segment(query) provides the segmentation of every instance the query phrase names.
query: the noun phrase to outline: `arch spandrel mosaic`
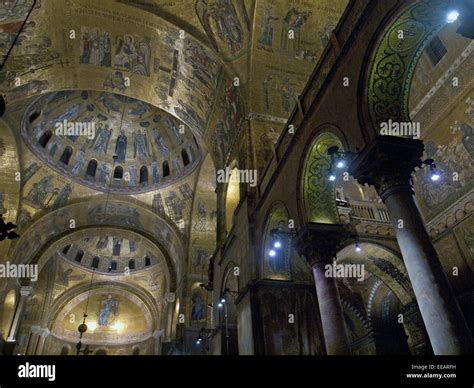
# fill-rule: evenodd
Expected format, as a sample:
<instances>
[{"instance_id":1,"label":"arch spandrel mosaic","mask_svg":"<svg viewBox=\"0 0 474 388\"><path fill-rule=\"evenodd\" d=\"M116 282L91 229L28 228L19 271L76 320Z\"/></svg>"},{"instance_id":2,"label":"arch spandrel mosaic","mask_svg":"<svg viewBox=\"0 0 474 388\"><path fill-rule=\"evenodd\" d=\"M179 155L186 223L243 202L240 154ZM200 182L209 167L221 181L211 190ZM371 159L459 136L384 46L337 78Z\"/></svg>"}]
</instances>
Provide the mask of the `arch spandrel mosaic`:
<instances>
[{"instance_id":1,"label":"arch spandrel mosaic","mask_svg":"<svg viewBox=\"0 0 474 388\"><path fill-rule=\"evenodd\" d=\"M195 134L202 136L221 129L209 127L209 120L214 110L217 97L227 76L219 57L189 34L177 28L155 15L114 2L100 3L87 0L69 2L62 7L53 6L51 2L42 2L40 7L33 11L31 18L36 23L24 32L25 42L15 47L7 66L2 72L2 89L7 90L7 101L11 103L32 96L66 89L103 91L126 95L155 106L168 112L188 125ZM58 22L53 24L48 23L53 19ZM238 94L238 90L232 90L232 94ZM226 128L233 131L240 128ZM226 137L234 135L225 132Z\"/></svg>"}]
</instances>

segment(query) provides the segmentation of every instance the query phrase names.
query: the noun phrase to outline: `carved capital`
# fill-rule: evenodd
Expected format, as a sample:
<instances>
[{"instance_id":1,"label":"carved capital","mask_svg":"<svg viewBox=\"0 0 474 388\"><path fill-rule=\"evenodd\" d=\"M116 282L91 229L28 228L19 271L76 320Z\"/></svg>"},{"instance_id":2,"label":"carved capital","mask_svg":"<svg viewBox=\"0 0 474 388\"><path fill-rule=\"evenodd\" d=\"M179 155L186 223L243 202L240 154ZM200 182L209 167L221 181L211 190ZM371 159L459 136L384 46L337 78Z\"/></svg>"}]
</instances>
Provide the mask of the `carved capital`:
<instances>
[{"instance_id":1,"label":"carved capital","mask_svg":"<svg viewBox=\"0 0 474 388\"><path fill-rule=\"evenodd\" d=\"M32 295L33 291L33 287L29 286L22 286L20 289L20 293L21 297L28 297Z\"/></svg>"},{"instance_id":2,"label":"carved capital","mask_svg":"<svg viewBox=\"0 0 474 388\"><path fill-rule=\"evenodd\" d=\"M416 168L422 166L422 159L424 148L423 142L419 140L390 136L379 136L361 152L351 164L348 172L361 184L366 184L374 186L383 201L394 190L408 190L413 192L412 181L411 177Z\"/></svg>"},{"instance_id":3,"label":"carved capital","mask_svg":"<svg viewBox=\"0 0 474 388\"><path fill-rule=\"evenodd\" d=\"M40 328L39 331L39 335L44 338L48 337L51 333L49 329L45 327L44 328Z\"/></svg>"},{"instance_id":4,"label":"carved capital","mask_svg":"<svg viewBox=\"0 0 474 388\"><path fill-rule=\"evenodd\" d=\"M309 223L299 231L295 241L295 247L301 256L302 254L311 266L322 265L331 263L337 252L350 242L355 239L354 235L344 226L339 224L331 224Z\"/></svg>"}]
</instances>

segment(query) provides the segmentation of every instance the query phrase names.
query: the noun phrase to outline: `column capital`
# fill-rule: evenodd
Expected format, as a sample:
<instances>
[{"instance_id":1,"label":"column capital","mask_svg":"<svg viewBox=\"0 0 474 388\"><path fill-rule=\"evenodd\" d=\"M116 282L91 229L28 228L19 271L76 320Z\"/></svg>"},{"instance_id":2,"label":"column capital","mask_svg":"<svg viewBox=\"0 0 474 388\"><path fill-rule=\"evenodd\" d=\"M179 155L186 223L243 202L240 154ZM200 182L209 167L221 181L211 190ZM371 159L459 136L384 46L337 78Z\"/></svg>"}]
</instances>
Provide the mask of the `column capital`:
<instances>
[{"instance_id":1,"label":"column capital","mask_svg":"<svg viewBox=\"0 0 474 388\"><path fill-rule=\"evenodd\" d=\"M20 289L20 293L21 297L28 297L32 295L33 291L33 287L29 286L22 286Z\"/></svg>"},{"instance_id":2,"label":"column capital","mask_svg":"<svg viewBox=\"0 0 474 388\"><path fill-rule=\"evenodd\" d=\"M46 327L44 327L39 329L39 335L44 338L48 337L51 333L49 329Z\"/></svg>"},{"instance_id":3,"label":"column capital","mask_svg":"<svg viewBox=\"0 0 474 388\"><path fill-rule=\"evenodd\" d=\"M163 337L164 335L165 334L163 329L159 329L161 330L156 330L152 333L152 337L157 340Z\"/></svg>"},{"instance_id":4,"label":"column capital","mask_svg":"<svg viewBox=\"0 0 474 388\"><path fill-rule=\"evenodd\" d=\"M422 158L424 150L423 141L393 136L379 136L360 153L351 164L348 172L361 184L367 184L375 187L381 198L385 200L386 196L393 190L408 190L413 191L411 177L416 168L422 166Z\"/></svg>"},{"instance_id":5,"label":"column capital","mask_svg":"<svg viewBox=\"0 0 474 388\"><path fill-rule=\"evenodd\" d=\"M356 238L344 225L336 224L308 223L299 231L295 241L295 247L300 255L303 255L311 266L322 265L331 263L337 252L345 245Z\"/></svg>"},{"instance_id":6,"label":"column capital","mask_svg":"<svg viewBox=\"0 0 474 388\"><path fill-rule=\"evenodd\" d=\"M34 334L39 334L41 330L41 327L38 325L32 325L30 328L31 332Z\"/></svg>"}]
</instances>

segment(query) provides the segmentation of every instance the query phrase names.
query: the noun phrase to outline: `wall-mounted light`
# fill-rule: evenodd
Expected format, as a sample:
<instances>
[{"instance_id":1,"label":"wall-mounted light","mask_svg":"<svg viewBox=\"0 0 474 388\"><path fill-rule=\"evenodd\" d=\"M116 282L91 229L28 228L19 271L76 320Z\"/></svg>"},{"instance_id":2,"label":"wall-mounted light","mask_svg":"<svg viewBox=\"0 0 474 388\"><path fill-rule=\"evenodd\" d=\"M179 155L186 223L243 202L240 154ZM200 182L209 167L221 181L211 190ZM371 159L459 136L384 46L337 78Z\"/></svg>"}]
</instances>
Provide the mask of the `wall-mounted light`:
<instances>
[{"instance_id":1,"label":"wall-mounted light","mask_svg":"<svg viewBox=\"0 0 474 388\"><path fill-rule=\"evenodd\" d=\"M421 164L429 166L430 170L430 177L431 181L436 182L441 178L441 176L438 171L433 159L428 159L424 161Z\"/></svg>"},{"instance_id":2,"label":"wall-mounted light","mask_svg":"<svg viewBox=\"0 0 474 388\"><path fill-rule=\"evenodd\" d=\"M351 151L345 152L339 151L339 146L333 146L328 148L327 154L329 155L331 159L330 164L328 170L328 180L333 183L337 178L335 169L342 169L347 168L350 163L357 154L358 153L350 152Z\"/></svg>"},{"instance_id":3,"label":"wall-mounted light","mask_svg":"<svg viewBox=\"0 0 474 388\"><path fill-rule=\"evenodd\" d=\"M457 21L460 15L458 11L456 10L452 10L448 12L446 19L447 23L451 24Z\"/></svg>"},{"instance_id":4,"label":"wall-mounted light","mask_svg":"<svg viewBox=\"0 0 474 388\"><path fill-rule=\"evenodd\" d=\"M449 10L446 16L446 23L451 24L458 21L459 26L456 31L456 32L465 38L470 39L474 39L474 2L471 0L451 0L451 5Z\"/></svg>"}]
</instances>

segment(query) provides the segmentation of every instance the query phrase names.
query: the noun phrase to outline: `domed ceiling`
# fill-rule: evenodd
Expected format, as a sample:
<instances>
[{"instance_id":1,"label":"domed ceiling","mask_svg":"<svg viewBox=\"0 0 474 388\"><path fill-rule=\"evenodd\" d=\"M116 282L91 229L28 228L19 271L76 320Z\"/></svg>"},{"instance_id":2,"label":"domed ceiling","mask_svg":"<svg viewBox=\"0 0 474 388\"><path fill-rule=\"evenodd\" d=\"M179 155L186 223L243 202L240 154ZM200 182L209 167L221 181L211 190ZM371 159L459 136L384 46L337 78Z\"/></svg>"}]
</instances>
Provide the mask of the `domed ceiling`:
<instances>
[{"instance_id":1,"label":"domed ceiling","mask_svg":"<svg viewBox=\"0 0 474 388\"><path fill-rule=\"evenodd\" d=\"M169 114L151 105L135 99L111 93L90 91L61 91L43 96L34 101L26 111L22 121L22 137L33 153L56 171L76 182L100 191L108 191L110 186L112 192L130 194L150 191L176 182L188 175L196 168L201 158L200 148L190 129Z\"/></svg>"},{"instance_id":2,"label":"domed ceiling","mask_svg":"<svg viewBox=\"0 0 474 388\"><path fill-rule=\"evenodd\" d=\"M74 298L62 309L54 323L52 331L55 336L72 341L77 341L77 327L86 308L88 316L88 329L83 338L84 343L99 341L106 344L112 344L132 342L145 339L151 335L153 326L152 317L145 304L133 294L119 291L99 289L89 293L83 293Z\"/></svg>"},{"instance_id":3,"label":"domed ceiling","mask_svg":"<svg viewBox=\"0 0 474 388\"><path fill-rule=\"evenodd\" d=\"M92 228L74 234L68 239L64 239L58 250L59 256L89 271L93 269L98 273L102 273L110 275L123 275L146 269L153 268L161 264L165 267L166 263L165 259L159 248L147 239L136 233L127 230L123 230L108 228Z\"/></svg>"}]
</instances>

